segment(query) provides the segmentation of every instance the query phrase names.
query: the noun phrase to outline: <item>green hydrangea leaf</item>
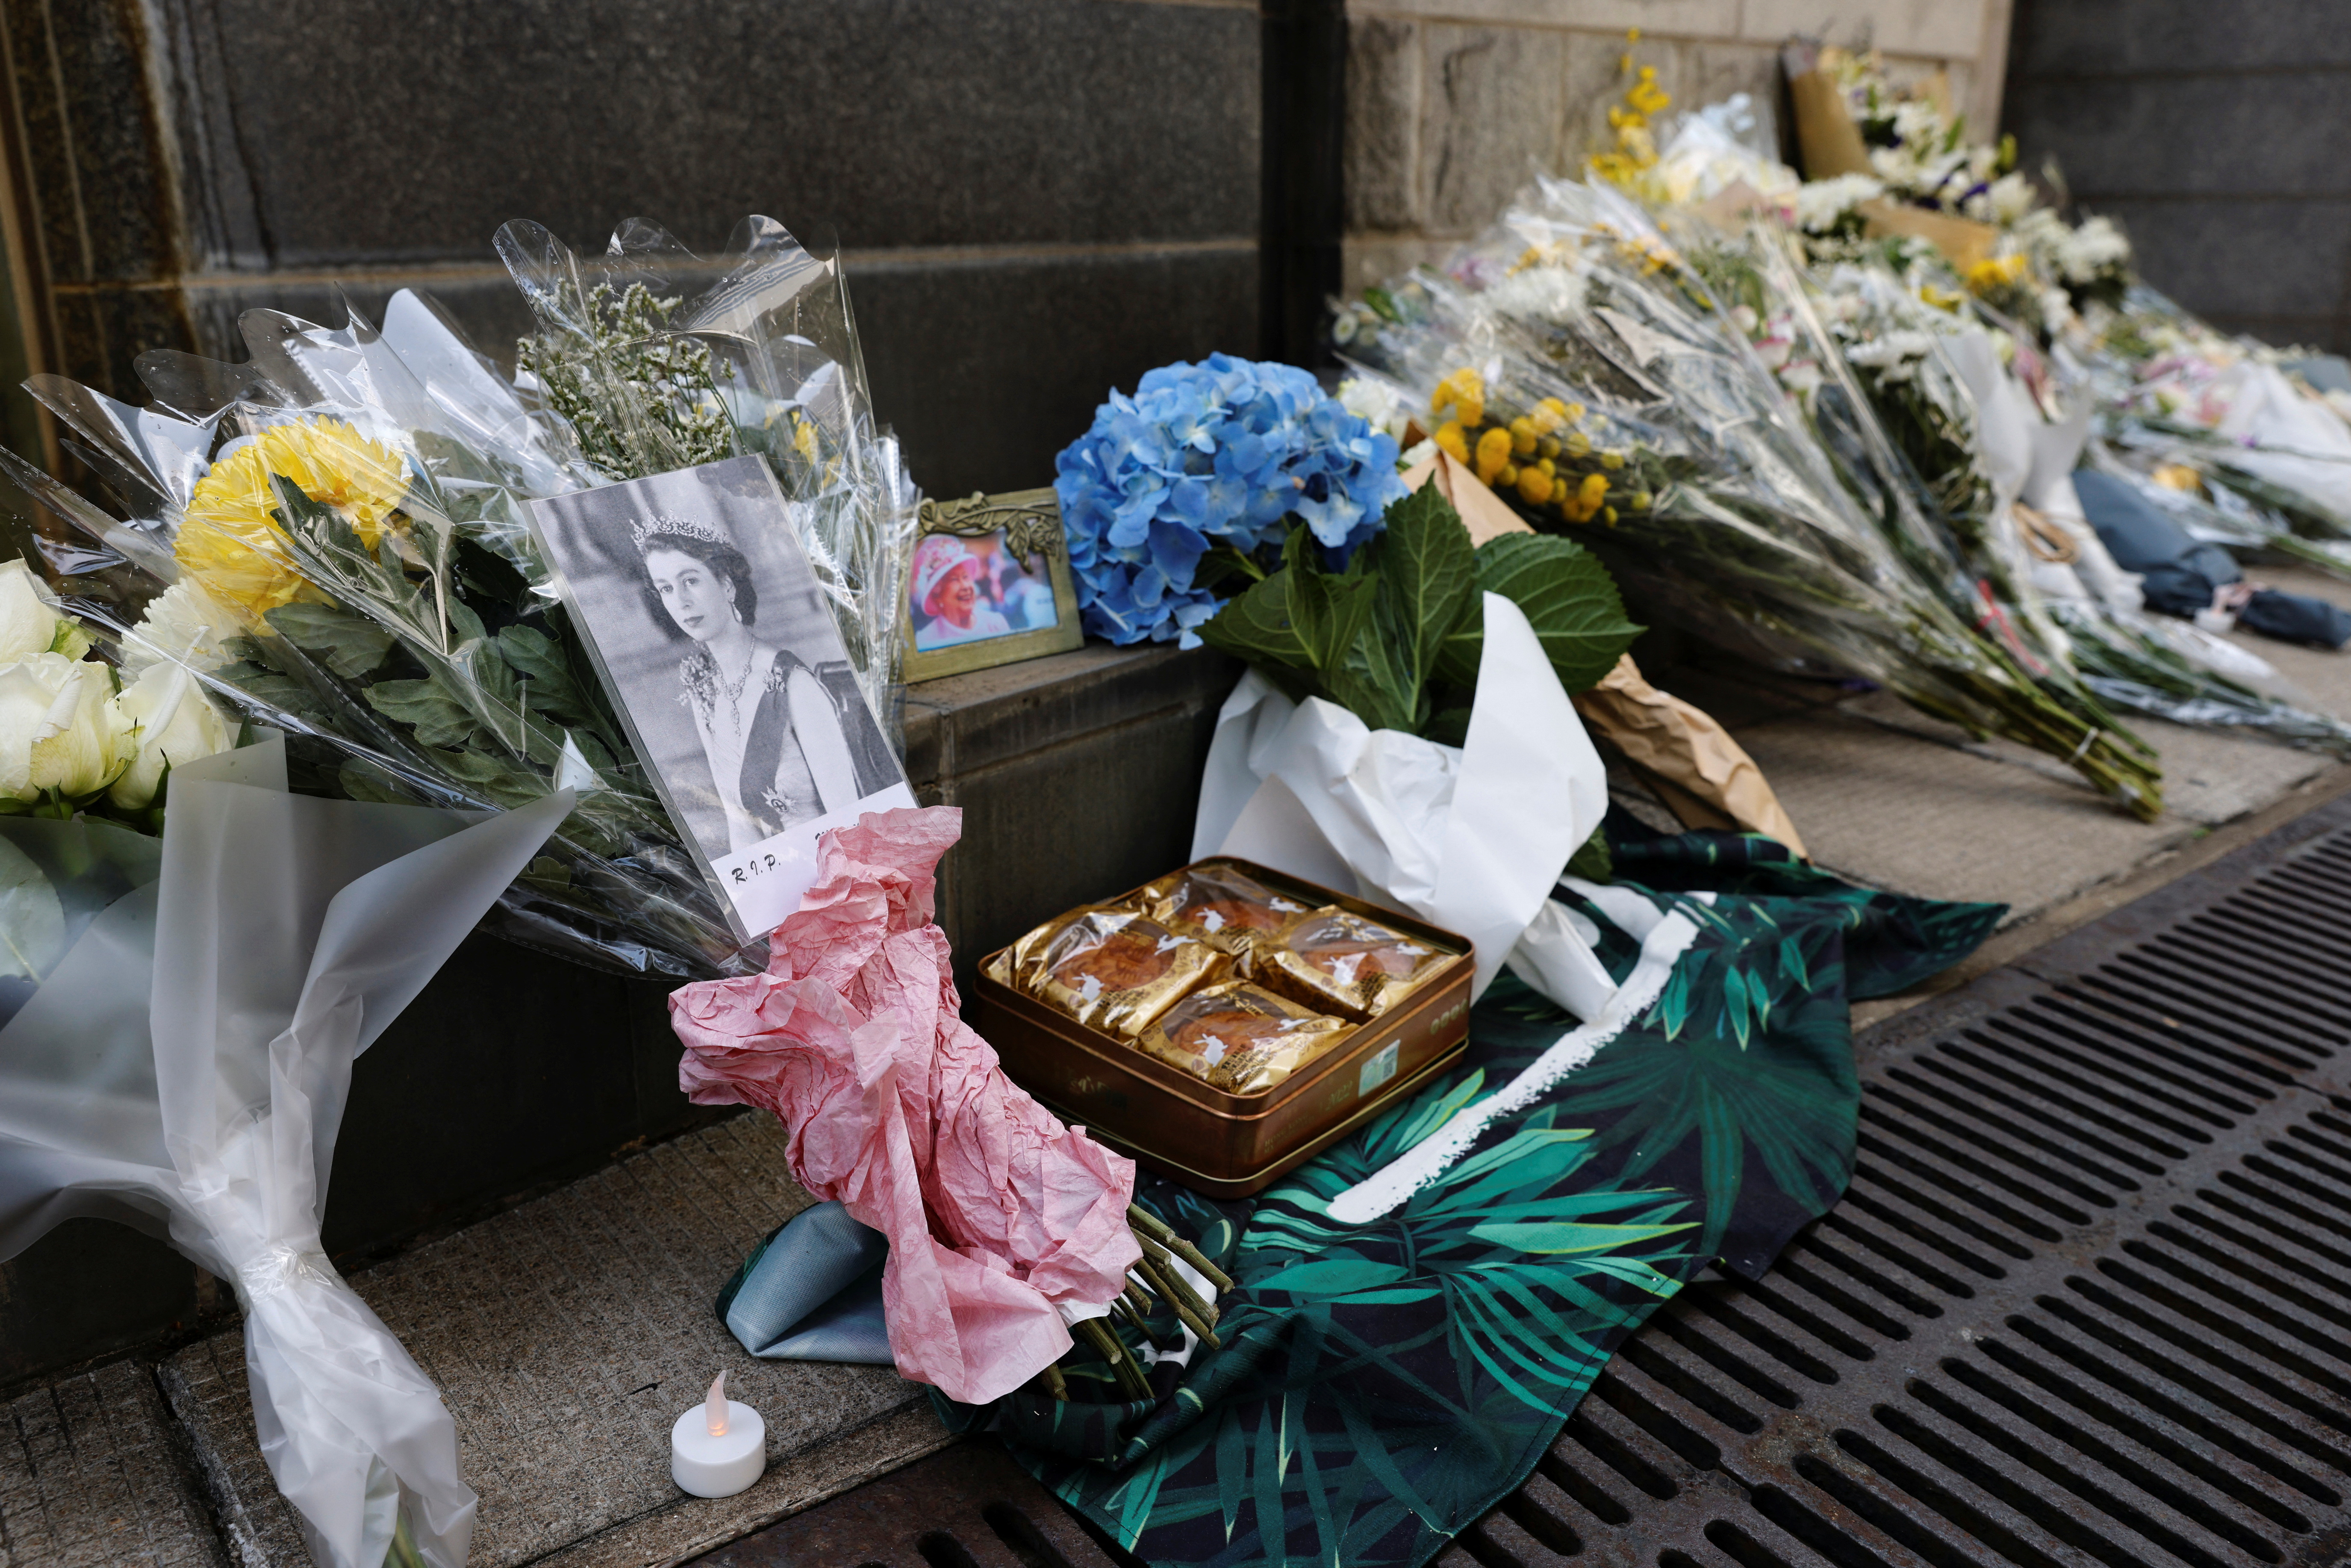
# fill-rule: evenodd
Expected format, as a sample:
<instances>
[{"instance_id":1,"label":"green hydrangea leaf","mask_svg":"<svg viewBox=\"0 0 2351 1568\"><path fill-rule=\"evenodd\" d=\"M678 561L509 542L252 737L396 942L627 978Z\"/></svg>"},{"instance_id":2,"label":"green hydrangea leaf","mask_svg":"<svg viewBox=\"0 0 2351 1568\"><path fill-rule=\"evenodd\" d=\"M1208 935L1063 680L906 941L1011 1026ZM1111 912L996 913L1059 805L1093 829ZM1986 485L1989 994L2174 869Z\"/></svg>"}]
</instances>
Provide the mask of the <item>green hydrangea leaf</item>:
<instances>
[{"instance_id":1,"label":"green hydrangea leaf","mask_svg":"<svg viewBox=\"0 0 2351 1568\"><path fill-rule=\"evenodd\" d=\"M1488 541L1475 552L1478 590L1507 596L1524 612L1565 689L1572 694L1589 690L1608 672L1645 628L1627 620L1617 588L1603 564L1575 541L1552 536L1508 533ZM1437 670L1442 677L1464 685L1474 684L1482 646L1483 617L1466 616L1444 644Z\"/></svg>"},{"instance_id":2,"label":"green hydrangea leaf","mask_svg":"<svg viewBox=\"0 0 2351 1568\"><path fill-rule=\"evenodd\" d=\"M1200 635L1208 645L1254 664L1271 664L1294 670L1311 667L1307 650L1291 623L1289 604L1289 577L1286 570L1277 570L1230 600L1217 615L1200 627Z\"/></svg>"},{"instance_id":3,"label":"green hydrangea leaf","mask_svg":"<svg viewBox=\"0 0 2351 1568\"><path fill-rule=\"evenodd\" d=\"M1395 655L1411 673L1416 686L1435 672L1443 644L1465 615L1477 587L1476 555L1458 511L1431 482L1391 505L1385 514L1385 528L1371 548L1378 552L1378 576L1385 634L1403 640Z\"/></svg>"}]
</instances>

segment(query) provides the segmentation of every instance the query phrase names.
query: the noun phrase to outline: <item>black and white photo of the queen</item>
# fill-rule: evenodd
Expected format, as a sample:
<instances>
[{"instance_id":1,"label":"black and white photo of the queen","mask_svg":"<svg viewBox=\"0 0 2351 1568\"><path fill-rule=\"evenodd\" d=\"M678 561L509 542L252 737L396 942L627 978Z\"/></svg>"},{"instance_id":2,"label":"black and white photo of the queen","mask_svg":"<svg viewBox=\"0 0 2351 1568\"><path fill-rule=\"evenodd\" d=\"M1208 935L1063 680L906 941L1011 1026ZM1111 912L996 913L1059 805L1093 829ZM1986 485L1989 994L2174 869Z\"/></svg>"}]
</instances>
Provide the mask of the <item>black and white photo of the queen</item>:
<instances>
[{"instance_id":1,"label":"black and white photo of the queen","mask_svg":"<svg viewBox=\"0 0 2351 1568\"><path fill-rule=\"evenodd\" d=\"M758 629L758 589L747 559L720 530L705 521L661 516L633 523L631 535L641 558L648 602L674 625L688 647L678 665L679 699L691 714L725 814L729 850L747 850L790 827L852 806L860 797L846 735L832 700L810 668L787 648L760 637Z\"/></svg>"},{"instance_id":2,"label":"black and white photo of the queen","mask_svg":"<svg viewBox=\"0 0 2351 1568\"><path fill-rule=\"evenodd\" d=\"M829 609L793 531L791 510L763 458L749 456L533 503L535 530L559 588L605 675L661 795L737 917L746 938L764 934L790 913L813 877L816 838L825 830L855 821L861 812L914 803L858 690Z\"/></svg>"}]
</instances>

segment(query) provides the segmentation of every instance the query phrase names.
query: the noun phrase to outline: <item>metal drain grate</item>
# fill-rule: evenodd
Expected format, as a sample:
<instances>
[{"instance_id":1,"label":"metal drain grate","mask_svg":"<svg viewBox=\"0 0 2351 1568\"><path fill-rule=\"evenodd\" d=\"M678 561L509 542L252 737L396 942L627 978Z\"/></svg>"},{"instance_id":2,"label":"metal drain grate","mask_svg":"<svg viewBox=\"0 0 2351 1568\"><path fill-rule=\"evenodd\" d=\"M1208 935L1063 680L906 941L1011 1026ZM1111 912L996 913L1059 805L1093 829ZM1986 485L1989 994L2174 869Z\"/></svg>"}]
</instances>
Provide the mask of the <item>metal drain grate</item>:
<instances>
[{"instance_id":1,"label":"metal drain grate","mask_svg":"<svg viewBox=\"0 0 2351 1568\"><path fill-rule=\"evenodd\" d=\"M1753 1286L1712 1275L1687 1289L1615 1356L1529 1482L1439 1557L1440 1568L2106 1568L2334 1563L2351 1560L2351 800L2329 807L1865 1037L1859 1167L1848 1196ZM708 1563L822 1568L1107 1568L1113 1560L993 1445L963 1445L725 1549Z\"/></svg>"},{"instance_id":2,"label":"metal drain grate","mask_svg":"<svg viewBox=\"0 0 2351 1568\"><path fill-rule=\"evenodd\" d=\"M1660 1568L1940 1568L2336 1563L2351 1557L2351 1081L2336 1054L2351 1039L2351 806L2325 810L1865 1039L1859 1167L1848 1197L1754 1286L1711 1275L1687 1290L1615 1357L1531 1479L1439 1559L1448 1568L1655 1563Z\"/></svg>"}]
</instances>

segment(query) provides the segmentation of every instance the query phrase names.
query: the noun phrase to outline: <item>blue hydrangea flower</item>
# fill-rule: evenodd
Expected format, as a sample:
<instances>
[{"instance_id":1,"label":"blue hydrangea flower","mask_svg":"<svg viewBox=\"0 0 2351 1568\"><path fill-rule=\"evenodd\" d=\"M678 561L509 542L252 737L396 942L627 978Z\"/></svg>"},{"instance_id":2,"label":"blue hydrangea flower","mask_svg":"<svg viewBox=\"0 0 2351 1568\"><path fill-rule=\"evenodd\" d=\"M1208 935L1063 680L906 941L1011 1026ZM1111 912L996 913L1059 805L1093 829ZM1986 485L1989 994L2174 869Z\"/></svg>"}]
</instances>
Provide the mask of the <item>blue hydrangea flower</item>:
<instances>
[{"instance_id":1,"label":"blue hydrangea flower","mask_svg":"<svg viewBox=\"0 0 2351 1568\"><path fill-rule=\"evenodd\" d=\"M1381 529L1386 506L1402 495L1395 441L1324 394L1314 377L1301 369L1215 354L1200 364L1176 363L1145 373L1131 398L1113 391L1086 434L1059 455L1056 482L1084 630L1117 643L1175 640L1186 648L1200 645L1196 628L1217 613L1224 601L1192 579L1207 551L1224 545L1246 553L1285 536L1287 518L1295 514L1339 562Z\"/></svg>"}]
</instances>

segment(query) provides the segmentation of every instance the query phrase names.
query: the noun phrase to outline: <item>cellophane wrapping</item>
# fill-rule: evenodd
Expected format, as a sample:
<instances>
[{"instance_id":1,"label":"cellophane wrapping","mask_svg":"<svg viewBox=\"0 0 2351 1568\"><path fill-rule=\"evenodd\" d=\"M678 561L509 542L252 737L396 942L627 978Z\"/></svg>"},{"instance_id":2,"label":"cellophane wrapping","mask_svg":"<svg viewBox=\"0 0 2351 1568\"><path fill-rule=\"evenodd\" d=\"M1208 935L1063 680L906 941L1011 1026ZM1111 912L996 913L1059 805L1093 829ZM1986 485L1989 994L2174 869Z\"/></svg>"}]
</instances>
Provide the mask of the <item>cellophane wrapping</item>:
<instances>
[{"instance_id":1,"label":"cellophane wrapping","mask_svg":"<svg viewBox=\"0 0 2351 1568\"><path fill-rule=\"evenodd\" d=\"M125 662L176 661L247 719L287 733L296 789L346 799L504 810L572 787L576 810L501 898L493 923L505 933L584 962L668 979L757 971L762 955L742 947L644 772L531 543L528 502L683 464L758 451L776 466L864 693L886 727L893 722L898 590L919 501L891 437L873 425L839 261L813 256L770 220L750 218L726 257L705 265L650 224L625 224L605 256L579 259L534 225L508 225L499 245L541 323L514 379L471 348L435 305L405 289L392 298L381 329L353 311L339 329L263 309L240 318L250 360L235 365L157 350L136 362L154 401L138 409L56 376L28 382L115 501L104 509L7 452L0 462L26 504L60 521L37 540L66 603Z\"/></svg>"},{"instance_id":2,"label":"cellophane wrapping","mask_svg":"<svg viewBox=\"0 0 2351 1568\"><path fill-rule=\"evenodd\" d=\"M1540 530L1573 532L1649 605L1778 662L1864 676L1972 733L2002 735L2064 760L2109 798L2142 817L2160 810L2153 756L2075 682L2046 680L2007 640L1980 630L1951 607L1949 586L1924 574L1846 488L1808 423L1687 263L1642 210L1614 192L1575 182L1542 180L1492 233L1440 272L1426 270L1377 296L1377 322L1359 325L1350 344L1359 363L1403 387L1443 443L1470 372L1480 391L1478 443L1507 431L1490 455L1518 456L1516 421L1561 424L1534 437L1562 444L1549 484L1528 481L1523 466L1478 465L1496 489Z\"/></svg>"},{"instance_id":3,"label":"cellophane wrapping","mask_svg":"<svg viewBox=\"0 0 2351 1568\"><path fill-rule=\"evenodd\" d=\"M476 1501L459 1474L455 1430L432 1381L327 1260L319 1230L353 1063L428 981L571 805L563 792L483 821L448 811L289 794L283 740L276 737L181 768L161 843L104 822L0 817L8 930L38 937L0 1005L0 1258L16 1254L68 1217L112 1217L160 1236L237 1292L260 1450L323 1568L379 1568L398 1542L403 1562L463 1568Z\"/></svg>"},{"instance_id":4,"label":"cellophane wrapping","mask_svg":"<svg viewBox=\"0 0 2351 1568\"><path fill-rule=\"evenodd\" d=\"M2026 496L2068 513L2045 519L2043 533L2072 534L2074 549L2105 559L2066 479L2095 395L2094 378L2062 347L2045 359L2021 342L2012 352L2034 383L2031 392L1993 362L1981 324L1923 304L1917 283L1897 276L1886 256L1802 267L1801 254L1772 228L1759 224L1739 236L1698 237L1687 250L1718 301L1761 340L1844 484L1923 581L1939 585L1956 612L1971 610L2047 683L2074 680L2108 707L2199 727L2244 729L2279 741L2341 753L2351 745L2351 727L2245 679L2241 653L2142 612L2134 588L2115 589L2118 568L2100 573L2053 561L2037 570L2017 523L2017 503ZM1955 361L1953 345L1974 352L1976 377L1998 377L1991 393L2007 406L1989 411ZM2170 490L2168 508L2194 505L2224 530L2231 526L2213 508ZM2043 399L2071 417L2053 423L2040 416ZM2043 574L2067 586L2059 595L2035 586ZM2095 444L2089 461L2119 466ZM2130 481L2149 491L2162 488L2133 473ZM1956 278L1944 297L1959 302Z\"/></svg>"}]
</instances>

